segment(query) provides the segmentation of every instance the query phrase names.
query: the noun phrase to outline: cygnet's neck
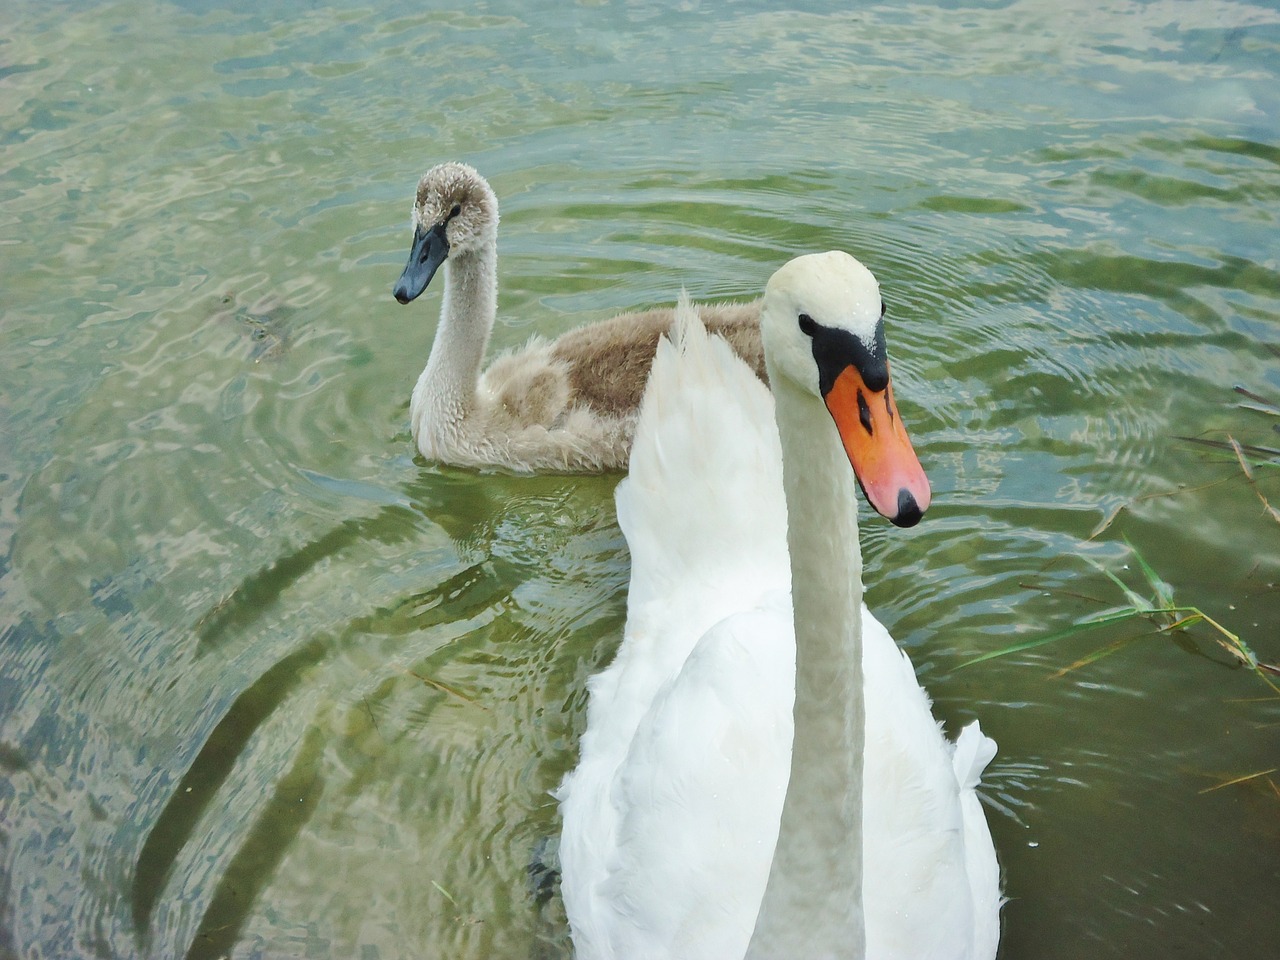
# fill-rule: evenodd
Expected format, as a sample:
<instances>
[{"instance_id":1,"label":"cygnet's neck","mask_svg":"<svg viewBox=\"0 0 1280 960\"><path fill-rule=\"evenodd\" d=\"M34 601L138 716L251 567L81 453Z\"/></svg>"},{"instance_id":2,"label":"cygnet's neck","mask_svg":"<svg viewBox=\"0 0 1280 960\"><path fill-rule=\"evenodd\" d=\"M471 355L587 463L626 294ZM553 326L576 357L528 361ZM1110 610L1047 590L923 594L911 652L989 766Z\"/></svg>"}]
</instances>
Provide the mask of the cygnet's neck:
<instances>
[{"instance_id":1,"label":"cygnet's neck","mask_svg":"<svg viewBox=\"0 0 1280 960\"><path fill-rule=\"evenodd\" d=\"M790 776L774 859L748 957L863 958L866 949L862 897L862 802L865 729L861 630L862 566L858 537L856 480L835 426L820 399L797 388L786 376L770 370L783 455L796 642L795 732Z\"/></svg>"},{"instance_id":2,"label":"cygnet's neck","mask_svg":"<svg viewBox=\"0 0 1280 960\"><path fill-rule=\"evenodd\" d=\"M475 250L450 256L443 266L444 289L440 320L428 361L417 382L411 400L411 417L415 439L426 426L436 433L468 417L476 404L476 385L496 313L497 299L496 248L491 242Z\"/></svg>"}]
</instances>

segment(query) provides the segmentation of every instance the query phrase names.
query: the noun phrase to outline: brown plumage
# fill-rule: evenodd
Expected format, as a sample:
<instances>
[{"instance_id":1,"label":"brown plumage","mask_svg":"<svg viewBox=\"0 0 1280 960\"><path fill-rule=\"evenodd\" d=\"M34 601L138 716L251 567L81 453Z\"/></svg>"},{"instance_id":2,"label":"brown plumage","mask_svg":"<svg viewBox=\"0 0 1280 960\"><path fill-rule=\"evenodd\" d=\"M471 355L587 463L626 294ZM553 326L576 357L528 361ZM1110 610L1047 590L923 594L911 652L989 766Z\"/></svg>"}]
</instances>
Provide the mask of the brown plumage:
<instances>
[{"instance_id":1,"label":"brown plumage","mask_svg":"<svg viewBox=\"0 0 1280 960\"><path fill-rule=\"evenodd\" d=\"M671 307L627 314L567 332L551 345L552 355L569 364L569 387L576 401L603 415L622 417L633 413L639 406L660 336L669 333L674 313ZM767 382L758 327L760 302L703 305L699 308L709 332L722 336L753 368L761 379Z\"/></svg>"}]
</instances>

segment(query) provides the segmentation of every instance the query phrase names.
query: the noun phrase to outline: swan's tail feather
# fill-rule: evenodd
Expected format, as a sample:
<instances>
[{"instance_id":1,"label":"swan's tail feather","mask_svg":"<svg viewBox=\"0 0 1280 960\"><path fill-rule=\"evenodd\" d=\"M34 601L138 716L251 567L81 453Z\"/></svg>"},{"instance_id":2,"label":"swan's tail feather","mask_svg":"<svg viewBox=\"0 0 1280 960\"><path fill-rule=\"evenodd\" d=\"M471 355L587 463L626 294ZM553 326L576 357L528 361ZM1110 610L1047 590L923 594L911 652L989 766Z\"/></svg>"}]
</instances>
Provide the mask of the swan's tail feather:
<instances>
[{"instance_id":1,"label":"swan's tail feather","mask_svg":"<svg viewBox=\"0 0 1280 960\"><path fill-rule=\"evenodd\" d=\"M976 719L962 729L956 741L953 756L953 766L958 783L962 789L975 789L979 784L981 775L996 754L997 748L995 741L983 734L979 722Z\"/></svg>"}]
</instances>

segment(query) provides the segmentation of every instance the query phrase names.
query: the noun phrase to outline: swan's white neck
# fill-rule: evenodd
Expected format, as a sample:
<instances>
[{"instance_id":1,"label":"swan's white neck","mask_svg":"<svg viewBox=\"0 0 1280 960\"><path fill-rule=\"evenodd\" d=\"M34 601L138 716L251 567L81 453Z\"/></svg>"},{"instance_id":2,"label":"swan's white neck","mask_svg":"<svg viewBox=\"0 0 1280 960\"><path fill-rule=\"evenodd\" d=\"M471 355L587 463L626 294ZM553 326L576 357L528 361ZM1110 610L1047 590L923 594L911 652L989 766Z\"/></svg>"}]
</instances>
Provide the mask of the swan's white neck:
<instances>
[{"instance_id":1,"label":"swan's white neck","mask_svg":"<svg viewBox=\"0 0 1280 960\"><path fill-rule=\"evenodd\" d=\"M748 956L752 958L804 957L808 960L864 957L865 937L862 899L862 792L865 713L864 709L861 624L862 566L858 537L856 480L832 421L820 399L797 388L787 377L770 370L783 456L796 639L795 733L790 776L775 855Z\"/></svg>"},{"instance_id":2,"label":"swan's white neck","mask_svg":"<svg viewBox=\"0 0 1280 960\"><path fill-rule=\"evenodd\" d=\"M476 385L496 313L497 299L496 248L492 243L478 249L451 256L442 267L444 286L440 321L427 363L418 380L411 399L411 418L415 440L424 429L434 435L465 419L473 411L476 400Z\"/></svg>"}]
</instances>

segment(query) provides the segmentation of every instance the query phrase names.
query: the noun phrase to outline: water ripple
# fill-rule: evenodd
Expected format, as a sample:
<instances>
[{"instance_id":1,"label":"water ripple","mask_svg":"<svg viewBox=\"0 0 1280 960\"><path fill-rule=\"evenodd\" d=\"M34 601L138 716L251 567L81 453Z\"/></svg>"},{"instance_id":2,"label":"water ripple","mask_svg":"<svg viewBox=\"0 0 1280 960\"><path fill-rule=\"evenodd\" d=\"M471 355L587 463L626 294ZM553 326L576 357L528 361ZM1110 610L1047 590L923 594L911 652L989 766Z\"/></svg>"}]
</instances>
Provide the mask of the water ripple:
<instances>
[{"instance_id":1,"label":"water ripple","mask_svg":"<svg viewBox=\"0 0 1280 960\"><path fill-rule=\"evenodd\" d=\"M1200 792L1268 764L1275 708L1200 635L1082 635L959 670L963 661L1080 620L1121 600L1093 559L1129 583L1130 540L1188 602L1231 622L1266 658L1280 559L1257 494L1280 498L1264 468L1249 483L1231 452L1185 443L1181 435L1275 445L1269 416L1237 407L1233 384L1276 396L1278 146L1277 11L1248 2L1058 5L1032 0L960 9L905 2L847 11L642 3L558 7L500 2L480 12L322 8L120 0L111 4L16 5L0 78L7 168L0 180L5 322L0 330L0 601L0 806L4 819L0 952L53 955L568 956L564 918L529 887L528 875L558 824L548 793L574 761L588 677L614 654L624 618L628 561L610 499L617 478L514 478L435 468L413 456L406 401L433 334L439 290L403 309L387 293L405 255L407 206L417 174L439 159L469 159L489 175L503 202L499 347L677 296L748 299L791 254L847 248L877 272L888 304L896 394L937 493L929 521L908 532L865 523L869 600L911 654L949 730L977 715L1002 746L986 787L1009 890L1005 955L1043 960L1094 952L1246 954L1271 933L1251 901L1272 882L1254 851L1274 835L1274 798L1264 783ZM1060 673L1108 642L1114 654Z\"/></svg>"}]
</instances>

